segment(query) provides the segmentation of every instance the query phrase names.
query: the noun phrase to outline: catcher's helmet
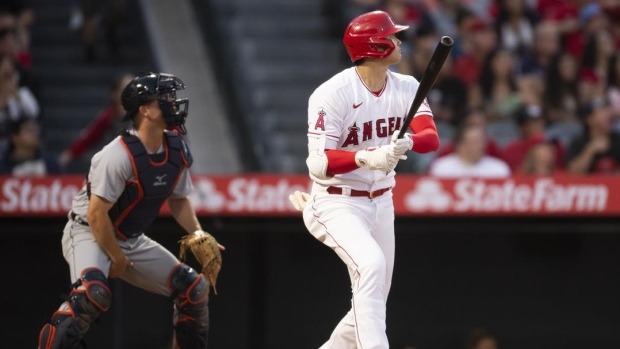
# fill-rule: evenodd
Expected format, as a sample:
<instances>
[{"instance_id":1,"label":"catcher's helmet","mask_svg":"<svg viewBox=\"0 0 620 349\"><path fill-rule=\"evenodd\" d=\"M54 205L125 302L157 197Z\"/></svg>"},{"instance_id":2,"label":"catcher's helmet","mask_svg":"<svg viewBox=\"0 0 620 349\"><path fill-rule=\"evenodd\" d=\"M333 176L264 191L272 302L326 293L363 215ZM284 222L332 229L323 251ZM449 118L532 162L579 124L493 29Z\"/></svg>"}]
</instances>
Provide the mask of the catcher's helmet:
<instances>
[{"instance_id":1,"label":"catcher's helmet","mask_svg":"<svg viewBox=\"0 0 620 349\"><path fill-rule=\"evenodd\" d=\"M385 38L388 36L404 30L409 26L396 25L387 13L382 11L373 11L359 16L353 19L347 27L344 34L343 42L350 57L353 62L363 58L384 58L390 55L395 48L395 46L391 40Z\"/></svg>"},{"instance_id":2,"label":"catcher's helmet","mask_svg":"<svg viewBox=\"0 0 620 349\"><path fill-rule=\"evenodd\" d=\"M184 125L188 114L188 104L189 102L187 98L181 99L176 99L176 91L184 89L186 85L177 77L171 74L147 72L138 74L123 90L121 94L121 102L123 107L126 111L123 121L131 119L136 113L139 107L152 101L157 99L164 119L168 126L178 126L181 132L185 133L186 130Z\"/></svg>"}]
</instances>

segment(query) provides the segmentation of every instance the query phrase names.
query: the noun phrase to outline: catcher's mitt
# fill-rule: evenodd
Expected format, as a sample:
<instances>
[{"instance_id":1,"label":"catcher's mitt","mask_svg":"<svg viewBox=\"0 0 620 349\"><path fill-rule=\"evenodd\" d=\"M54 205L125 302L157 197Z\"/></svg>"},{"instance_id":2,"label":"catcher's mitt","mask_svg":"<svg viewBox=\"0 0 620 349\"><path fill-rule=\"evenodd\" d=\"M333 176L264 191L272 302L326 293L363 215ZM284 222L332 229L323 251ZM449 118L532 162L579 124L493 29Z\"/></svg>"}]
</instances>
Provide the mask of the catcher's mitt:
<instances>
[{"instance_id":1,"label":"catcher's mitt","mask_svg":"<svg viewBox=\"0 0 620 349\"><path fill-rule=\"evenodd\" d=\"M211 234L202 231L198 231L193 234L189 234L183 237L180 241L180 251L179 258L182 262L186 257L186 252L189 248L202 267L202 271L209 283L213 288L216 295L216 282L222 263L221 253L217 241Z\"/></svg>"}]
</instances>

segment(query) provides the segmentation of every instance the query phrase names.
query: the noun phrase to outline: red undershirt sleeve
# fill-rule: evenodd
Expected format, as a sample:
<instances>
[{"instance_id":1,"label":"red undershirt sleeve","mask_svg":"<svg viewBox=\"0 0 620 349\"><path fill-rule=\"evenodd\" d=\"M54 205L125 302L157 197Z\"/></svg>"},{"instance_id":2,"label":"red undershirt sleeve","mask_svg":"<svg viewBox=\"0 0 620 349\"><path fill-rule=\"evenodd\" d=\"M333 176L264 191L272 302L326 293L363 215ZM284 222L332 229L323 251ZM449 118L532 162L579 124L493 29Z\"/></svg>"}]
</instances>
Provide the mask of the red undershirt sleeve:
<instances>
[{"instance_id":1,"label":"red undershirt sleeve","mask_svg":"<svg viewBox=\"0 0 620 349\"><path fill-rule=\"evenodd\" d=\"M428 115L421 115L414 118L413 119L410 125L410 130L413 132L412 137L414 142L412 151L419 153L426 153L436 151L439 147L440 143L438 133L432 116Z\"/></svg>"},{"instance_id":2,"label":"red undershirt sleeve","mask_svg":"<svg viewBox=\"0 0 620 349\"><path fill-rule=\"evenodd\" d=\"M350 172L358 168L355 159L356 152L341 150L330 149L325 151L328 160L327 173L330 176L346 173Z\"/></svg>"}]
</instances>

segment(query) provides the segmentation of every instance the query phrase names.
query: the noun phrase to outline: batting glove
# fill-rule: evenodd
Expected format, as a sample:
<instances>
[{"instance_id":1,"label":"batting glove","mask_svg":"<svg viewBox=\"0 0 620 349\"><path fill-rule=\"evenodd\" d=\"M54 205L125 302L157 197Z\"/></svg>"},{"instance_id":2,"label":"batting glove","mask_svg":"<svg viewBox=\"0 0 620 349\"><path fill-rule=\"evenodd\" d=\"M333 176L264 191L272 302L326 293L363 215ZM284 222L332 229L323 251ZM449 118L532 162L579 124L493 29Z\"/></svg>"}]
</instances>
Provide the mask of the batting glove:
<instances>
[{"instance_id":1,"label":"batting glove","mask_svg":"<svg viewBox=\"0 0 620 349\"><path fill-rule=\"evenodd\" d=\"M413 146L413 141L412 134L406 133L402 138L398 138L398 133L400 132L395 132L392 136L390 145L392 149L392 152L396 155L401 155L405 154L407 150L412 150Z\"/></svg>"},{"instance_id":2,"label":"batting glove","mask_svg":"<svg viewBox=\"0 0 620 349\"><path fill-rule=\"evenodd\" d=\"M399 160L406 160L407 156L400 154L395 154L392 149L392 145L384 145L377 147L372 147L365 150L359 151L356 153L355 158L356 164L360 167L364 166L371 170L380 170L386 172L392 171L396 166Z\"/></svg>"}]
</instances>

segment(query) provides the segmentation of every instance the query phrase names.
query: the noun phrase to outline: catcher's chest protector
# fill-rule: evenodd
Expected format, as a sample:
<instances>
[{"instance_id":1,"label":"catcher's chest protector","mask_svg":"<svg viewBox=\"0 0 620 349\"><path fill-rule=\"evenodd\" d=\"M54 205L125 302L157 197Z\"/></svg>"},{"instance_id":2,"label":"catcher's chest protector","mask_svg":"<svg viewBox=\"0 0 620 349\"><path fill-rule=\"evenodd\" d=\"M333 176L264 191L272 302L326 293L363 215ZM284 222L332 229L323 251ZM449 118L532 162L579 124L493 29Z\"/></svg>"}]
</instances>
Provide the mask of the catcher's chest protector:
<instances>
[{"instance_id":1,"label":"catcher's chest protector","mask_svg":"<svg viewBox=\"0 0 620 349\"><path fill-rule=\"evenodd\" d=\"M184 166L188 166L182 141L176 133L165 132L165 151L157 154L148 154L142 142L135 136L128 134L122 136L121 141L130 156L136 181L127 181L125 189L113 207L109 210L109 215L119 235L128 238L139 236L157 217L161 206L171 193Z\"/></svg>"}]
</instances>

